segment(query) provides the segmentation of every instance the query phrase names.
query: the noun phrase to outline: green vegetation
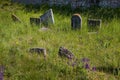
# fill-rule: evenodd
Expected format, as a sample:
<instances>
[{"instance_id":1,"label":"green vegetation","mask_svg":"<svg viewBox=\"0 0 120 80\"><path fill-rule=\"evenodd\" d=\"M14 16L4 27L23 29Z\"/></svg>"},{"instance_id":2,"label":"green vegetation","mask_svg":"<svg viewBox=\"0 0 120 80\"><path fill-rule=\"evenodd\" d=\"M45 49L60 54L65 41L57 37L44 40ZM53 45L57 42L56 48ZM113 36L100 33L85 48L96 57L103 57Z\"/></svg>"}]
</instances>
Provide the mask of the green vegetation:
<instances>
[{"instance_id":1,"label":"green vegetation","mask_svg":"<svg viewBox=\"0 0 120 80\"><path fill-rule=\"evenodd\" d=\"M120 21L118 17L120 17L119 13L120 9L106 9L98 8L92 9L94 8L88 9L81 9L73 11L71 9L63 7L60 8L52 7L53 9L55 19L55 23L54 25L50 25L48 26L49 30L47 31L39 31L40 28L44 26L44 25L37 26L35 25L30 25L29 18L32 17L38 17L45 12L49 8L45 6L36 6L34 7L30 5L28 6L21 5L8 3L7 1L2 3L0 3L0 65L2 65L5 67L4 74L4 79L7 80L62 80L120 80ZM58 57L58 51L60 46L63 46L69 49L79 60L83 58L88 58L90 59L90 63L88 63L92 66L95 66L97 70L95 71L90 71L80 67L84 64L78 63L78 65L74 67L70 66L67 64L68 60L63 58ZM100 18L102 18L102 26L98 33L94 34L88 33L87 26L87 20L89 17ZM83 21L81 30L73 31L71 29L71 22L70 22L72 14L76 12L80 13L82 17ZM43 55L31 54L27 51L32 47L42 47L47 49L47 60L44 60ZM15 13L23 22L21 23L13 22L11 18L11 13Z\"/></svg>"}]
</instances>

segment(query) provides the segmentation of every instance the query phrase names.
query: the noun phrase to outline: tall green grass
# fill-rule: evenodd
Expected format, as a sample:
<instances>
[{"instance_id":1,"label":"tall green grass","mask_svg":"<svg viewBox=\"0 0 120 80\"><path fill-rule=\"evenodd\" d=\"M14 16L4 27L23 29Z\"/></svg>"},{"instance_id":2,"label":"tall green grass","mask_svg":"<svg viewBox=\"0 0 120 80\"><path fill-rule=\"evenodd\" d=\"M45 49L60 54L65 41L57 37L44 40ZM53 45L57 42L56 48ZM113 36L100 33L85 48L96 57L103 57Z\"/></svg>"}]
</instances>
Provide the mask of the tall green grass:
<instances>
[{"instance_id":1,"label":"tall green grass","mask_svg":"<svg viewBox=\"0 0 120 80\"><path fill-rule=\"evenodd\" d=\"M84 10L77 11L76 9L75 11L69 10L69 12L66 11L70 8L64 8L66 7L60 8L52 7L53 9L55 19L55 23L54 25L50 25L48 26L49 30L47 31L39 31L40 28L44 26L44 25L37 26L35 25L30 25L29 19L31 16L34 17L38 17L46 11L49 8L45 6L41 6L34 9L34 7L30 5L31 6L25 6L17 5L13 4L13 5L4 6L4 8L0 8L0 65L3 65L5 68L4 75L4 79L6 80L10 79L11 80L97 80L95 79L102 80L119 80L120 78L120 69L119 71L120 65L120 48L119 50L120 44L120 27L119 18L115 17L120 15L114 15L114 13L110 13L114 17L110 19L108 14L106 19L105 17L104 19L105 13L101 14L97 17L92 11L87 10L86 9L84 13ZM79 60L83 58L87 58L91 59L89 64L96 67L98 71L89 71L83 68L81 68L82 64L78 63L79 65L75 67L70 66L67 64L68 60L63 58L58 57L58 51L60 46L64 46L74 53L74 54ZM97 34L92 34L88 33L87 26L87 19L92 16L95 18L102 18L102 26ZM81 30L77 30L75 31L71 30L71 17L74 12L80 13L82 17L83 22L82 23L82 28ZM28 53L30 47L41 47L46 48L47 52L47 60L45 61L42 55L32 54ZM22 23L13 22L11 18L11 13L15 13L22 21ZM99 9L94 9L99 12L104 11L104 9L97 8ZM106 14L110 12L106 10ZM64 9L64 11L61 10Z\"/></svg>"}]
</instances>

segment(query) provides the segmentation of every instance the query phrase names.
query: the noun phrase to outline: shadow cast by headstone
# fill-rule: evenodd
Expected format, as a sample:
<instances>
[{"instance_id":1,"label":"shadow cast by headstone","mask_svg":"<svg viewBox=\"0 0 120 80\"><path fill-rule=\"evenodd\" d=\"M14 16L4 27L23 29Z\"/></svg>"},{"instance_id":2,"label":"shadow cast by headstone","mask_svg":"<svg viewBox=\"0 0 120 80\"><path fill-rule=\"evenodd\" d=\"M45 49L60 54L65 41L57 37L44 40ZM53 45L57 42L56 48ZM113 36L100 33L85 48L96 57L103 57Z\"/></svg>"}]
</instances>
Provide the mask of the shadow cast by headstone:
<instances>
[{"instance_id":1,"label":"shadow cast by headstone","mask_svg":"<svg viewBox=\"0 0 120 80\"><path fill-rule=\"evenodd\" d=\"M116 68L112 67L108 66L110 67L99 66L101 67L96 67L96 70L110 74L117 75L115 76L119 75L120 71L120 67Z\"/></svg>"}]
</instances>

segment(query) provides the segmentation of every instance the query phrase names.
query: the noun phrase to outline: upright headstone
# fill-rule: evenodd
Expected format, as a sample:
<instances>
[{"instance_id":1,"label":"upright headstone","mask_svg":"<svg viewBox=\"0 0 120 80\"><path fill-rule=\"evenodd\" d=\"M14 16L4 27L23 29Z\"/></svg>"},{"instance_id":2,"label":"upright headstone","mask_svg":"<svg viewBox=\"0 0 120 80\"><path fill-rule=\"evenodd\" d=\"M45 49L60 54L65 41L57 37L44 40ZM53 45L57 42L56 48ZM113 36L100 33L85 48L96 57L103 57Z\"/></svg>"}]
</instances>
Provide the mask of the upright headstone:
<instances>
[{"instance_id":1,"label":"upright headstone","mask_svg":"<svg viewBox=\"0 0 120 80\"><path fill-rule=\"evenodd\" d=\"M20 18L19 18L14 14L12 14L11 17L14 22L21 22Z\"/></svg>"},{"instance_id":2,"label":"upright headstone","mask_svg":"<svg viewBox=\"0 0 120 80\"><path fill-rule=\"evenodd\" d=\"M80 15L81 14L73 14L72 18L71 19L71 25L73 30L80 29L81 29L82 25L82 19Z\"/></svg>"},{"instance_id":3,"label":"upright headstone","mask_svg":"<svg viewBox=\"0 0 120 80\"><path fill-rule=\"evenodd\" d=\"M98 31L101 26L101 21L103 20L99 19L88 19L88 31Z\"/></svg>"},{"instance_id":4,"label":"upright headstone","mask_svg":"<svg viewBox=\"0 0 120 80\"><path fill-rule=\"evenodd\" d=\"M40 23L40 18L30 18L30 23L33 24L39 25Z\"/></svg>"},{"instance_id":5,"label":"upright headstone","mask_svg":"<svg viewBox=\"0 0 120 80\"><path fill-rule=\"evenodd\" d=\"M54 24L54 17L52 9L51 9L47 11L42 15L40 17L41 22L47 24Z\"/></svg>"}]
</instances>

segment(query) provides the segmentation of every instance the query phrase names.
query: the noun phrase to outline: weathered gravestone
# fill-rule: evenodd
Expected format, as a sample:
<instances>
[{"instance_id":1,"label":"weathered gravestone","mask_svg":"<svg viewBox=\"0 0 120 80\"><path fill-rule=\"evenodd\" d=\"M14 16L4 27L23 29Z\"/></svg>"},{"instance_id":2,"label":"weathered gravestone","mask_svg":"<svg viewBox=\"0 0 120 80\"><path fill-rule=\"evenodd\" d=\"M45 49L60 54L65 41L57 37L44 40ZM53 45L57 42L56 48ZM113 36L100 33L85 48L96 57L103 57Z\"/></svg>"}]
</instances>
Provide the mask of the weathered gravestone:
<instances>
[{"instance_id":1,"label":"weathered gravestone","mask_svg":"<svg viewBox=\"0 0 120 80\"><path fill-rule=\"evenodd\" d=\"M98 31L101 26L101 19L88 19L88 31Z\"/></svg>"},{"instance_id":2,"label":"weathered gravestone","mask_svg":"<svg viewBox=\"0 0 120 80\"><path fill-rule=\"evenodd\" d=\"M40 23L40 18L30 18L30 23L33 24L39 25Z\"/></svg>"},{"instance_id":3,"label":"weathered gravestone","mask_svg":"<svg viewBox=\"0 0 120 80\"><path fill-rule=\"evenodd\" d=\"M65 57L69 59L74 59L75 57L72 52L71 52L67 49L63 47L60 47L59 50L58 55L62 57Z\"/></svg>"},{"instance_id":4,"label":"weathered gravestone","mask_svg":"<svg viewBox=\"0 0 120 80\"><path fill-rule=\"evenodd\" d=\"M19 18L14 14L12 14L11 17L14 22L21 22L20 18Z\"/></svg>"},{"instance_id":5,"label":"weathered gravestone","mask_svg":"<svg viewBox=\"0 0 120 80\"><path fill-rule=\"evenodd\" d=\"M80 15L81 14L73 14L72 18L71 19L71 25L73 30L80 29L81 29L82 25L82 19Z\"/></svg>"},{"instance_id":6,"label":"weathered gravestone","mask_svg":"<svg viewBox=\"0 0 120 80\"><path fill-rule=\"evenodd\" d=\"M40 19L41 23L44 23L48 25L49 24L54 24L54 17L52 9L51 9L47 11L42 15L41 14Z\"/></svg>"},{"instance_id":7,"label":"weathered gravestone","mask_svg":"<svg viewBox=\"0 0 120 80\"><path fill-rule=\"evenodd\" d=\"M30 53L34 53L43 54L45 59L46 57L46 49L42 48L30 48L29 51Z\"/></svg>"}]
</instances>

